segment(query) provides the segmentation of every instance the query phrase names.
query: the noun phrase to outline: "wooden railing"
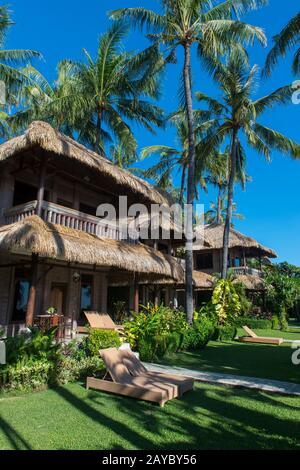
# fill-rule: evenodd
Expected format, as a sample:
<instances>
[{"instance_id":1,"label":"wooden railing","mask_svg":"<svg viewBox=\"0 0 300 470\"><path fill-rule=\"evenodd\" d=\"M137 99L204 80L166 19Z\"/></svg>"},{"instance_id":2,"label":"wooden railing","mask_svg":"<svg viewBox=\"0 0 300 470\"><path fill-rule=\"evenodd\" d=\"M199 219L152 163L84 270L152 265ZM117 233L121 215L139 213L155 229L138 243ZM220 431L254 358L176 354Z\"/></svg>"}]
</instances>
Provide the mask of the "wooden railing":
<instances>
[{"instance_id":1,"label":"wooden railing","mask_svg":"<svg viewBox=\"0 0 300 470\"><path fill-rule=\"evenodd\" d=\"M263 275L262 271L257 269L245 266L240 266L242 267L230 267L232 268L229 268L233 270L235 274L240 275L250 275L260 277L264 276Z\"/></svg>"},{"instance_id":2,"label":"wooden railing","mask_svg":"<svg viewBox=\"0 0 300 470\"><path fill-rule=\"evenodd\" d=\"M117 227L115 225L102 221L98 217L86 214L73 209L67 208L51 202L44 201L42 204L42 219L48 222L55 224L62 225L69 228L82 231L101 237L107 237L116 240L121 240L136 244L136 240L130 237ZM37 201L32 201L27 203L13 207L5 211L4 215L6 224L10 224L21 221L30 216L35 214L37 203Z\"/></svg>"}]
</instances>

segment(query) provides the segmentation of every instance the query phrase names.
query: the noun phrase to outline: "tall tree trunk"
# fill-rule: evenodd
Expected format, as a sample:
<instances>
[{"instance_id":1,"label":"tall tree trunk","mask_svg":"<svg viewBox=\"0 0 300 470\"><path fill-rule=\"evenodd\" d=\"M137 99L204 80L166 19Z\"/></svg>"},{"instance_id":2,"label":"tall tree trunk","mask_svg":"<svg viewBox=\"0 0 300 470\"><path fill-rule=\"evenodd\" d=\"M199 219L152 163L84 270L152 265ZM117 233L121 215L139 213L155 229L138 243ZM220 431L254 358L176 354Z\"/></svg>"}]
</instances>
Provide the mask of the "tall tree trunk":
<instances>
[{"instance_id":1,"label":"tall tree trunk","mask_svg":"<svg viewBox=\"0 0 300 470\"><path fill-rule=\"evenodd\" d=\"M225 279L227 277L228 265L229 240L230 230L232 219L232 211L233 201L234 187L236 174L237 152L238 139L237 138L237 130L233 131L232 139L230 157L230 173L228 185L228 192L227 205L226 218L224 230L223 241L223 249L222 272L222 279Z\"/></svg>"},{"instance_id":2,"label":"tall tree trunk","mask_svg":"<svg viewBox=\"0 0 300 470\"><path fill-rule=\"evenodd\" d=\"M220 224L221 222L221 206L222 202L221 193L221 189L219 185L218 190L217 207L217 221L216 219L217 224Z\"/></svg>"},{"instance_id":3,"label":"tall tree trunk","mask_svg":"<svg viewBox=\"0 0 300 470\"><path fill-rule=\"evenodd\" d=\"M182 172L181 183L180 193L179 200L180 205L184 204L183 203L183 197L185 185L186 170L186 166L187 168L186 162L183 166Z\"/></svg>"},{"instance_id":4,"label":"tall tree trunk","mask_svg":"<svg viewBox=\"0 0 300 470\"><path fill-rule=\"evenodd\" d=\"M193 321L194 300L193 299L193 220L194 210L195 188L195 148L194 125L193 108L191 84L191 55L190 57L191 47L187 42L184 46L184 85L185 89L186 111L188 126L189 155L188 162L187 195L187 209L186 213L187 217L186 230L186 267L185 271L186 291L186 308L187 320L191 325Z\"/></svg>"},{"instance_id":5,"label":"tall tree trunk","mask_svg":"<svg viewBox=\"0 0 300 470\"><path fill-rule=\"evenodd\" d=\"M101 139L101 135L102 117L102 112L103 111L99 110L97 115L96 132L96 139L95 143L94 150L96 153L99 153L99 147Z\"/></svg>"}]
</instances>

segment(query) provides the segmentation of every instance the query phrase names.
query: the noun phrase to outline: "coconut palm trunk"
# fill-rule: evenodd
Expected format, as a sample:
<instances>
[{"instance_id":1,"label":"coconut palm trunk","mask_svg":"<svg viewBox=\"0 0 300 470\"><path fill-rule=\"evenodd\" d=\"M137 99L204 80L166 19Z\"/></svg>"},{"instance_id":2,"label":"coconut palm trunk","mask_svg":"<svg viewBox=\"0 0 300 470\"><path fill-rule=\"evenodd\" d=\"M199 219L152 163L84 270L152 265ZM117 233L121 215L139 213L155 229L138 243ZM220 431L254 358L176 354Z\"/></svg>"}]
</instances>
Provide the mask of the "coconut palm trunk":
<instances>
[{"instance_id":1,"label":"coconut palm trunk","mask_svg":"<svg viewBox=\"0 0 300 470\"><path fill-rule=\"evenodd\" d=\"M96 133L96 138L95 143L94 150L97 154L99 152L99 148L101 140L101 135L102 117L102 112L100 109L99 112L97 114Z\"/></svg>"},{"instance_id":2,"label":"coconut palm trunk","mask_svg":"<svg viewBox=\"0 0 300 470\"><path fill-rule=\"evenodd\" d=\"M186 239L186 270L185 274L186 286L186 311L188 323L192 324L193 320L193 312L194 308L193 295L193 223L194 208L195 188L195 144L194 127L193 108L191 82L191 58L190 54L191 50L189 42L184 45L184 85L185 91L186 111L188 126L189 155L188 162L187 193L187 204Z\"/></svg>"},{"instance_id":3,"label":"coconut palm trunk","mask_svg":"<svg viewBox=\"0 0 300 470\"><path fill-rule=\"evenodd\" d=\"M221 223L221 219L222 203L221 188L219 185L218 189L217 206L217 224L219 224Z\"/></svg>"},{"instance_id":4,"label":"coconut palm trunk","mask_svg":"<svg viewBox=\"0 0 300 470\"><path fill-rule=\"evenodd\" d=\"M231 223L232 223L233 198L234 192L234 186L236 174L237 158L237 151L238 143L237 130L233 130L231 149L230 156L230 175L228 185L228 191L227 208L223 239L223 249L222 272L222 278L224 279L227 277L228 265L229 239Z\"/></svg>"}]
</instances>

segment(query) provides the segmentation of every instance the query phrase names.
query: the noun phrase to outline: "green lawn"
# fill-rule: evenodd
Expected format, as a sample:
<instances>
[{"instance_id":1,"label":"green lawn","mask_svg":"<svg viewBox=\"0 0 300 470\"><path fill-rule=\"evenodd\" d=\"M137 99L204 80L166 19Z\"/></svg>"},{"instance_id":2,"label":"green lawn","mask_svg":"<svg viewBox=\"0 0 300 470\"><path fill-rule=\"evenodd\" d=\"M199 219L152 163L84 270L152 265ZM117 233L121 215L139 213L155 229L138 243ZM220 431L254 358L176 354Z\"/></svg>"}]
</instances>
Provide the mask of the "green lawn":
<instances>
[{"instance_id":1,"label":"green lawn","mask_svg":"<svg viewBox=\"0 0 300 470\"><path fill-rule=\"evenodd\" d=\"M164 364L204 371L217 372L239 375L273 379L300 383L300 365L293 365L291 359L293 351L290 343L284 343L280 346L231 342L217 342L211 341L204 350L193 353L188 352L175 354L163 360ZM300 340L300 333L285 332L270 330L254 330L257 334L265 336L282 337L289 339ZM239 330L239 334L243 333Z\"/></svg>"},{"instance_id":2,"label":"green lawn","mask_svg":"<svg viewBox=\"0 0 300 470\"><path fill-rule=\"evenodd\" d=\"M299 448L300 436L300 398L279 396L254 391L198 384L195 391L187 393L183 399L170 401L161 409L157 405L93 391L86 391L81 384L71 384L66 386L42 392L0 398L0 449L103 449L107 450L120 449L151 449L160 450L185 449L276 449Z\"/></svg>"}]
</instances>

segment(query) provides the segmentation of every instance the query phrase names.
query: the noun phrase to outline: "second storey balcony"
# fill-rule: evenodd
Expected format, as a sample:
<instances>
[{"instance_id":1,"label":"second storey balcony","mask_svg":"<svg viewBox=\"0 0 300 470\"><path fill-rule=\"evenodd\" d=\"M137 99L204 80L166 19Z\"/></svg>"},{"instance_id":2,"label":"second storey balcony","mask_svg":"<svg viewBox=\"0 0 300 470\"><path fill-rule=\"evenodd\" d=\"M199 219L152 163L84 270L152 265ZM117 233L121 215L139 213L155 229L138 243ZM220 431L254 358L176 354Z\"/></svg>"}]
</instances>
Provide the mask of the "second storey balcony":
<instances>
[{"instance_id":1,"label":"second storey balcony","mask_svg":"<svg viewBox=\"0 0 300 470\"><path fill-rule=\"evenodd\" d=\"M41 216L44 221L60 225L77 230L83 231L100 237L107 237L116 240L122 240L131 243L136 243L136 240L132 238L126 233L114 225L97 217L69 208L50 202L43 201ZM17 206L12 207L4 211L4 220L6 225L21 221L35 214L37 205L37 199Z\"/></svg>"}]
</instances>

